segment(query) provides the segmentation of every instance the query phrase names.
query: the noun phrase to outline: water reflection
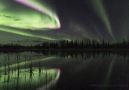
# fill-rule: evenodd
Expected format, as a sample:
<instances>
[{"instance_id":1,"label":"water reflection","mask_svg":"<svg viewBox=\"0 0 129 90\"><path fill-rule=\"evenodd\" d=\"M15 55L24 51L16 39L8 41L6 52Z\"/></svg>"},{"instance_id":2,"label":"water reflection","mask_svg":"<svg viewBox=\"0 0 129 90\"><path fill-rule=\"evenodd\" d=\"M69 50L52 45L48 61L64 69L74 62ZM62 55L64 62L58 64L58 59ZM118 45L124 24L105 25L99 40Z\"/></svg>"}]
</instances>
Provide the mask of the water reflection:
<instances>
[{"instance_id":1,"label":"water reflection","mask_svg":"<svg viewBox=\"0 0 129 90\"><path fill-rule=\"evenodd\" d=\"M44 67L39 63L42 62L43 62L47 60L50 60L56 57L49 57L41 56L40 54L36 55L36 53L32 53L28 52L29 53L5 53L0 55L1 62L0 71L0 90L42 90L40 89L45 90L47 89L58 81L60 74L61 71L58 69ZM26 57L29 56L28 58Z\"/></svg>"},{"instance_id":2,"label":"water reflection","mask_svg":"<svg viewBox=\"0 0 129 90\"><path fill-rule=\"evenodd\" d=\"M53 90L112 90L110 89L117 90L128 90L129 86L129 52L121 51L49 51L45 50L47 51L37 51L25 52L5 53L1 53L0 56L1 62L0 60L1 68L0 66L1 82L1 88L4 90L25 90L23 89L30 90L34 85L33 89L42 90L48 89ZM16 89L11 89L9 85L10 85ZM30 80L29 84L25 84L28 82L26 80ZM9 82L13 82L13 84L8 84ZM58 68L59 69L54 69L54 68ZM38 81L42 81L42 83L40 82ZM23 78L22 80L20 79ZM17 85L18 82L18 87ZM52 84L47 84L50 83Z\"/></svg>"},{"instance_id":3,"label":"water reflection","mask_svg":"<svg viewBox=\"0 0 129 90\"><path fill-rule=\"evenodd\" d=\"M54 70L54 69L49 70L41 69L39 72L39 69L33 68L32 72L30 69L20 69L16 71L12 71L5 73L6 72L1 73L0 86L0 90L31 90L29 89L34 90L38 87L44 85L44 87L45 87L54 80L54 81L57 80L56 78L59 72L58 70ZM43 90L45 90L44 88Z\"/></svg>"}]
</instances>

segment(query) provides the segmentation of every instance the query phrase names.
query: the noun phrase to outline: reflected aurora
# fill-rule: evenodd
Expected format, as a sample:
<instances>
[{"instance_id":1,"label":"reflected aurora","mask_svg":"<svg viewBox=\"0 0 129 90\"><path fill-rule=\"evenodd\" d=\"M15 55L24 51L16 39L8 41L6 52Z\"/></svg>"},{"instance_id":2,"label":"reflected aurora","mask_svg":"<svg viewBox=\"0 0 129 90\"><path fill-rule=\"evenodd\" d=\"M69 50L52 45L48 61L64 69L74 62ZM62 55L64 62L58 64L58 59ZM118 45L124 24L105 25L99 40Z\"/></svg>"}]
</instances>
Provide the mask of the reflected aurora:
<instances>
[{"instance_id":1,"label":"reflected aurora","mask_svg":"<svg viewBox=\"0 0 129 90\"><path fill-rule=\"evenodd\" d=\"M46 85L50 87L54 81L56 83L58 81L60 74L60 70L56 69L41 69L40 73L38 68L33 68L32 72L32 76L31 73L28 71L31 69L27 68L29 69L20 69L20 73L17 69L15 72L14 70L13 73L9 73L7 74L1 73L0 86L0 90L8 90L8 88L12 90L27 90L29 89L34 90L40 86L42 86L46 87ZM46 88L42 89L45 90L46 90Z\"/></svg>"},{"instance_id":2,"label":"reflected aurora","mask_svg":"<svg viewBox=\"0 0 129 90\"><path fill-rule=\"evenodd\" d=\"M37 60L28 61L14 64L8 66L12 69L17 68L19 66L24 67L25 65L28 66L32 63L36 63L43 62L45 61L54 59L56 57L46 57L48 58L44 58ZM0 71L4 71L5 69L5 67L3 65L1 68L0 66Z\"/></svg>"}]
</instances>

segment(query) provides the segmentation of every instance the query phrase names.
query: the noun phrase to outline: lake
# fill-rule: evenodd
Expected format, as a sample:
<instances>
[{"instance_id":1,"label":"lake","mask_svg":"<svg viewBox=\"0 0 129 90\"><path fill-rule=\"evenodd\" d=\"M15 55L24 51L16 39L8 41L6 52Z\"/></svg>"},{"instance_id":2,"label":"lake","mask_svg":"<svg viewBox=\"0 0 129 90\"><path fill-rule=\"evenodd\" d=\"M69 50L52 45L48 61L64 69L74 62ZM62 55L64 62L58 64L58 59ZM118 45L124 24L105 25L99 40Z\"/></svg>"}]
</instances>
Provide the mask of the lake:
<instances>
[{"instance_id":1,"label":"lake","mask_svg":"<svg viewBox=\"0 0 129 90\"><path fill-rule=\"evenodd\" d=\"M0 55L0 90L128 90L129 88L129 52L127 51L96 51L72 50L43 50L41 51L23 51L1 52Z\"/></svg>"}]
</instances>

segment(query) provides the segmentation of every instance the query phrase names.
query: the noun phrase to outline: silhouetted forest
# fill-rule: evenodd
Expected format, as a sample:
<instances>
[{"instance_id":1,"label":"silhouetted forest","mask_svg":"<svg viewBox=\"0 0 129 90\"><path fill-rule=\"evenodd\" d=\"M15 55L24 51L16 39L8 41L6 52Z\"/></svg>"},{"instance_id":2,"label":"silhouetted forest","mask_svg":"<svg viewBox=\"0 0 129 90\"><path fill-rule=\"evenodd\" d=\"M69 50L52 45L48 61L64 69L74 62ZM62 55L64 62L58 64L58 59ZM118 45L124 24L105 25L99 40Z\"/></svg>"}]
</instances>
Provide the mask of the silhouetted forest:
<instances>
[{"instance_id":1,"label":"silhouetted forest","mask_svg":"<svg viewBox=\"0 0 129 90\"><path fill-rule=\"evenodd\" d=\"M0 46L0 50L45 50L43 49L52 50L56 50L56 49L60 50L64 49L63 50L77 49L86 50L106 50L104 49L109 50L119 50L117 49L128 50L129 48L129 42L128 42L124 40L121 42L117 42L113 43L107 42L103 40L104 41L99 42L95 40L87 40L83 41L73 40L71 41L64 40L60 41L48 42L43 42L37 45L23 46L25 45L15 44L1 44Z\"/></svg>"}]
</instances>

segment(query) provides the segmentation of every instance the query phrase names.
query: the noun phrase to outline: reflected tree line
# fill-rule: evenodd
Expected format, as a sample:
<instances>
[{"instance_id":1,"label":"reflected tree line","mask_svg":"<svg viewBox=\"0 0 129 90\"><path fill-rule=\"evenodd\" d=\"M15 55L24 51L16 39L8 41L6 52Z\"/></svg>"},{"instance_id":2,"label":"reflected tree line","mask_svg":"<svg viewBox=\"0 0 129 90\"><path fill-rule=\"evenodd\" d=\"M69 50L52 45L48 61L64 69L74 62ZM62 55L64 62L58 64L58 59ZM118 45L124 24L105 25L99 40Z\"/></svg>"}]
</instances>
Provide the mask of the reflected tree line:
<instances>
[{"instance_id":1,"label":"reflected tree line","mask_svg":"<svg viewBox=\"0 0 129 90\"><path fill-rule=\"evenodd\" d=\"M78 59L82 58L86 59L91 58L95 59L101 57L105 58L115 56L119 57L123 57L124 59L128 58L129 60L129 51L127 50L128 51L122 50L30 50L26 51L12 51L14 52L8 51L0 51L1 56L3 53L10 55L14 54L12 53L16 54L17 58L19 55L17 54L24 53L33 53L31 54L35 53L38 57L39 54L39 56L52 57L56 57L67 58ZM26 59L31 60L31 57L33 57L27 54L24 56L25 61ZM17 59L17 63L19 63L19 59Z\"/></svg>"},{"instance_id":2,"label":"reflected tree line","mask_svg":"<svg viewBox=\"0 0 129 90\"><path fill-rule=\"evenodd\" d=\"M129 51L125 51L119 50L121 51L108 50L110 51L104 50L99 50L101 51L95 50L87 50L89 51L82 50L84 51L80 50L73 50L69 51L65 50L54 50L52 51L48 50L44 50L42 51L31 51L34 52L39 53L39 54L47 56L52 56L56 57L69 58L78 59L83 58L87 59L90 58L94 58L95 59L101 57L105 58L115 56L123 57L124 59L128 58L129 60Z\"/></svg>"},{"instance_id":3,"label":"reflected tree line","mask_svg":"<svg viewBox=\"0 0 129 90\"><path fill-rule=\"evenodd\" d=\"M128 42L123 39L123 41L121 42L117 42L113 43L104 41L104 40L100 42L99 42L95 40L84 40L80 41L76 40L69 41L65 40L59 41L47 42L43 42L37 45L31 45L27 46L18 44L4 44L2 45L1 43L0 48L0 50L16 50L14 49L19 50L30 50L34 49L32 50L38 49L36 50L51 49L49 50L54 49L84 49L82 50L87 49L103 49L101 50L106 49L117 49L115 50L120 49L125 49L125 50L129 49L129 42Z\"/></svg>"}]
</instances>

